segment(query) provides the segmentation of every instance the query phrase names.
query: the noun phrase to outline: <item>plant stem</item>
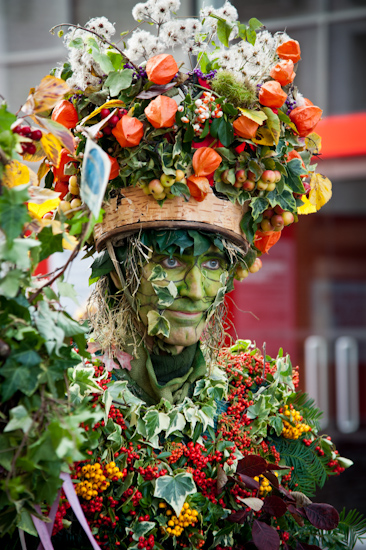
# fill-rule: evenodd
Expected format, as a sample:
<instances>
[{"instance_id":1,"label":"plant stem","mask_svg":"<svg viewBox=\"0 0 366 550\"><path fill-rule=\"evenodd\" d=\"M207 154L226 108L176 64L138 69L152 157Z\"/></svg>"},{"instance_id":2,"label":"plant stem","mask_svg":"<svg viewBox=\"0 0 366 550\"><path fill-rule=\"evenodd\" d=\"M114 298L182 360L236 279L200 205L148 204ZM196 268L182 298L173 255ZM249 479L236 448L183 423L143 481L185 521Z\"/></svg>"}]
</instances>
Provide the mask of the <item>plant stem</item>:
<instances>
[{"instance_id":1,"label":"plant stem","mask_svg":"<svg viewBox=\"0 0 366 550\"><path fill-rule=\"evenodd\" d=\"M75 28L80 29L86 32L93 34L98 37L101 41L109 45L116 50L124 57L126 61L132 65L136 70L137 72L139 71L139 67L134 64L124 53L123 51L119 49L116 45L112 43L102 36L96 32L92 30L78 25L72 24L68 24L64 23L66 24L58 24L51 28L49 32L54 35L54 30L60 27L66 26Z\"/></svg>"}]
</instances>

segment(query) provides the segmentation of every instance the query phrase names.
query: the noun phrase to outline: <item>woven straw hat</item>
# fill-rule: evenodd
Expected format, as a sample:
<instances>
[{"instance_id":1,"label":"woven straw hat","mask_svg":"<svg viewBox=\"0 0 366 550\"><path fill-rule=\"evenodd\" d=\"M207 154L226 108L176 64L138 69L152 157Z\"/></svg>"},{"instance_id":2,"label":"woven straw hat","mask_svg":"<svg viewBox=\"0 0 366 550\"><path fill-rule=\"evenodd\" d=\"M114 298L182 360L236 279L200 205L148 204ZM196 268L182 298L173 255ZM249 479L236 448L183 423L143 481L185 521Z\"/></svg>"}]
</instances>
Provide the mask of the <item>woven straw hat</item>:
<instances>
[{"instance_id":1,"label":"woven straw hat","mask_svg":"<svg viewBox=\"0 0 366 550\"><path fill-rule=\"evenodd\" d=\"M240 222L247 209L247 205L232 204L229 200L222 200L213 193L209 193L203 202L198 202L192 198L187 202L181 197L166 201L162 207L158 203L152 196L144 194L141 189L134 187L129 187L120 190L118 195L113 198L103 206L105 213L103 222L95 226L94 235L97 251L101 251L110 241L116 247L127 236L144 229L193 229L220 234L243 249L244 253L248 250L248 243L244 234L240 227Z\"/></svg>"}]
</instances>

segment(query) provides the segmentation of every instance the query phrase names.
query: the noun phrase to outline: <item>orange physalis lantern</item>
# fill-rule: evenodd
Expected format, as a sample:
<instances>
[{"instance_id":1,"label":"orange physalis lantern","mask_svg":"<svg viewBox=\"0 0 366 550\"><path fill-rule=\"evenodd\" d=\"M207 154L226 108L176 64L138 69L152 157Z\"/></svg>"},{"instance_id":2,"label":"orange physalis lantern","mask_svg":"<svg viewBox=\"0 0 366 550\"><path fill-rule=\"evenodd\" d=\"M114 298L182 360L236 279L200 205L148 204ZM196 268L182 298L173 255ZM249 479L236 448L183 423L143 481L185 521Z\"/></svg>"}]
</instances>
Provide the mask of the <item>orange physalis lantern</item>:
<instances>
[{"instance_id":1,"label":"orange physalis lantern","mask_svg":"<svg viewBox=\"0 0 366 550\"><path fill-rule=\"evenodd\" d=\"M57 122L65 127L69 129L74 128L78 122L78 114L73 104L66 100L62 100L57 104L53 110L51 117L53 121Z\"/></svg>"},{"instance_id":2,"label":"orange physalis lantern","mask_svg":"<svg viewBox=\"0 0 366 550\"><path fill-rule=\"evenodd\" d=\"M233 125L235 133L239 136L246 139L251 139L255 137L259 124L242 114L239 118L234 121Z\"/></svg>"},{"instance_id":3,"label":"orange physalis lantern","mask_svg":"<svg viewBox=\"0 0 366 550\"><path fill-rule=\"evenodd\" d=\"M280 108L283 104L287 98L287 94L283 91L279 82L273 80L268 82L267 82L262 85L259 94L259 101L262 105L273 108Z\"/></svg>"},{"instance_id":4,"label":"orange physalis lantern","mask_svg":"<svg viewBox=\"0 0 366 550\"><path fill-rule=\"evenodd\" d=\"M206 177L194 176L190 176L187 180L187 185L189 188L192 197L196 199L198 202L202 202L206 197L211 190L208 179Z\"/></svg>"},{"instance_id":5,"label":"orange physalis lantern","mask_svg":"<svg viewBox=\"0 0 366 550\"><path fill-rule=\"evenodd\" d=\"M159 95L153 100L149 104L144 111L149 122L156 128L167 128L173 126L175 122L175 117L178 107L177 103L173 99L163 95Z\"/></svg>"},{"instance_id":6,"label":"orange physalis lantern","mask_svg":"<svg viewBox=\"0 0 366 550\"><path fill-rule=\"evenodd\" d=\"M118 122L114 129L113 127L112 133L122 147L133 147L137 146L140 142L142 138L143 134L143 123L136 118L124 115Z\"/></svg>"},{"instance_id":7,"label":"orange physalis lantern","mask_svg":"<svg viewBox=\"0 0 366 550\"><path fill-rule=\"evenodd\" d=\"M298 62L301 58L301 52L299 42L291 39L283 43L277 47L276 52L278 56L282 59L288 60L288 59L292 60L294 64Z\"/></svg>"},{"instance_id":8,"label":"orange physalis lantern","mask_svg":"<svg viewBox=\"0 0 366 550\"><path fill-rule=\"evenodd\" d=\"M281 86L285 86L289 84L295 79L296 73L293 71L294 65L293 61L290 59L285 59L276 64L271 70L270 75L273 79L280 83Z\"/></svg>"},{"instance_id":9,"label":"orange physalis lantern","mask_svg":"<svg viewBox=\"0 0 366 550\"><path fill-rule=\"evenodd\" d=\"M218 167L222 163L222 158L216 151L209 147L204 147L197 149L193 156L192 163L195 176L207 176L213 173Z\"/></svg>"},{"instance_id":10,"label":"orange physalis lantern","mask_svg":"<svg viewBox=\"0 0 366 550\"><path fill-rule=\"evenodd\" d=\"M270 231L264 232L257 230L255 234L254 241L254 246L258 249L263 253L267 253L272 246L277 243L281 236L281 231Z\"/></svg>"},{"instance_id":11,"label":"orange physalis lantern","mask_svg":"<svg viewBox=\"0 0 366 550\"><path fill-rule=\"evenodd\" d=\"M55 179L59 182L67 183L71 175L65 175L64 172L64 166L72 161L72 157L70 157L70 153L68 149L64 148L63 148L60 153L60 159L58 167L54 166L53 167L53 172Z\"/></svg>"},{"instance_id":12,"label":"orange physalis lantern","mask_svg":"<svg viewBox=\"0 0 366 550\"><path fill-rule=\"evenodd\" d=\"M299 134L301 137L305 137L311 133L321 119L322 111L319 107L313 105L309 100L305 99L305 104L296 108L292 110L289 116L292 122L295 124Z\"/></svg>"},{"instance_id":13,"label":"orange physalis lantern","mask_svg":"<svg viewBox=\"0 0 366 550\"><path fill-rule=\"evenodd\" d=\"M159 85L163 85L169 83L178 71L178 66L175 60L172 55L168 54L160 54L151 58L147 61L146 68L147 75L149 80L154 83Z\"/></svg>"},{"instance_id":14,"label":"orange physalis lantern","mask_svg":"<svg viewBox=\"0 0 366 550\"><path fill-rule=\"evenodd\" d=\"M109 155L108 155L111 162L111 167L110 171L109 180L111 180L115 178L119 175L120 169L119 164L116 158L112 157Z\"/></svg>"}]
</instances>

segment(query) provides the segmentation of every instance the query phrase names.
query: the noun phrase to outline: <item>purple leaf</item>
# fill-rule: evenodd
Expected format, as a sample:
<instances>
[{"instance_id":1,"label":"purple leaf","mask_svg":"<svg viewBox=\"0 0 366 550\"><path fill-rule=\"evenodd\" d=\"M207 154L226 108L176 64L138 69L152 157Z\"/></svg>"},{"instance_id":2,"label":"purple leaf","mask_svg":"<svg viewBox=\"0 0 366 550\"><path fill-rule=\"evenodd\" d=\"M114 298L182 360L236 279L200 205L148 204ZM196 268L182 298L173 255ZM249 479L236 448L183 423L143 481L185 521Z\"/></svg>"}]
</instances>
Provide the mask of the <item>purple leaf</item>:
<instances>
[{"instance_id":1,"label":"purple leaf","mask_svg":"<svg viewBox=\"0 0 366 550\"><path fill-rule=\"evenodd\" d=\"M258 455L248 455L238 462L237 473L246 475L253 478L253 477L258 476L268 469L267 467L267 463L265 459Z\"/></svg>"},{"instance_id":2,"label":"purple leaf","mask_svg":"<svg viewBox=\"0 0 366 550\"><path fill-rule=\"evenodd\" d=\"M248 514L249 513L244 510L238 510L240 511L233 512L228 518L229 521L237 523L242 524L244 523L245 519Z\"/></svg>"},{"instance_id":3,"label":"purple leaf","mask_svg":"<svg viewBox=\"0 0 366 550\"><path fill-rule=\"evenodd\" d=\"M279 486L279 482L277 476L270 472L267 472L262 475L267 478L275 488L278 488Z\"/></svg>"},{"instance_id":4,"label":"purple leaf","mask_svg":"<svg viewBox=\"0 0 366 550\"><path fill-rule=\"evenodd\" d=\"M289 470L289 467L287 466L282 466L272 463L267 463L267 466L268 470Z\"/></svg>"},{"instance_id":5,"label":"purple leaf","mask_svg":"<svg viewBox=\"0 0 366 550\"><path fill-rule=\"evenodd\" d=\"M155 85L151 86L148 90L144 90L135 97L139 98L144 99L149 99L155 97L164 93L177 84L176 82L172 82L165 85Z\"/></svg>"},{"instance_id":6,"label":"purple leaf","mask_svg":"<svg viewBox=\"0 0 366 550\"><path fill-rule=\"evenodd\" d=\"M280 539L277 531L270 526L263 522L257 521L259 520L254 520L252 530L252 534L253 540L258 550L278 550L280 546Z\"/></svg>"},{"instance_id":7,"label":"purple leaf","mask_svg":"<svg viewBox=\"0 0 366 550\"><path fill-rule=\"evenodd\" d=\"M253 479L253 478L243 474L239 474L239 476L242 481L245 485L247 487L250 489L253 489L258 490L259 488L259 482Z\"/></svg>"},{"instance_id":8,"label":"purple leaf","mask_svg":"<svg viewBox=\"0 0 366 550\"><path fill-rule=\"evenodd\" d=\"M264 501L264 505L262 511L267 513L272 516L279 517L283 516L287 510L287 506L281 498L277 496L267 496Z\"/></svg>"},{"instance_id":9,"label":"purple leaf","mask_svg":"<svg viewBox=\"0 0 366 550\"><path fill-rule=\"evenodd\" d=\"M336 509L332 506L328 504L324 503L313 503L307 506L306 506L304 510L307 518L311 524L320 529L325 530L331 530L337 527L339 520L339 515Z\"/></svg>"}]
</instances>

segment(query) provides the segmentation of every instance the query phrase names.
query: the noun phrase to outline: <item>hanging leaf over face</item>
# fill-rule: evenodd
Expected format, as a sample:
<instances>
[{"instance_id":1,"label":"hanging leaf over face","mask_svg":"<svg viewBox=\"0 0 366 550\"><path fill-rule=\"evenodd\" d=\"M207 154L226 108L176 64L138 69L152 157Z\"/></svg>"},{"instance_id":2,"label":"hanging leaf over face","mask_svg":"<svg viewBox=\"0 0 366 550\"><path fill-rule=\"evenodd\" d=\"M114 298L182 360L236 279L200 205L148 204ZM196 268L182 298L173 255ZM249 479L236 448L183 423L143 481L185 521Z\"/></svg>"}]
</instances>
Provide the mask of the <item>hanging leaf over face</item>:
<instances>
[{"instance_id":1,"label":"hanging leaf over face","mask_svg":"<svg viewBox=\"0 0 366 550\"><path fill-rule=\"evenodd\" d=\"M26 102L21 109L26 115L30 115L46 111L52 109L67 93L71 91L69 87L64 80L48 75L42 79L39 85L35 88L31 88L30 93Z\"/></svg>"},{"instance_id":2,"label":"hanging leaf over face","mask_svg":"<svg viewBox=\"0 0 366 550\"><path fill-rule=\"evenodd\" d=\"M148 321L148 334L152 336L156 336L160 334L165 337L169 337L170 331L170 324L168 320L164 316L159 314L157 311L152 310L147 313Z\"/></svg>"}]
</instances>

